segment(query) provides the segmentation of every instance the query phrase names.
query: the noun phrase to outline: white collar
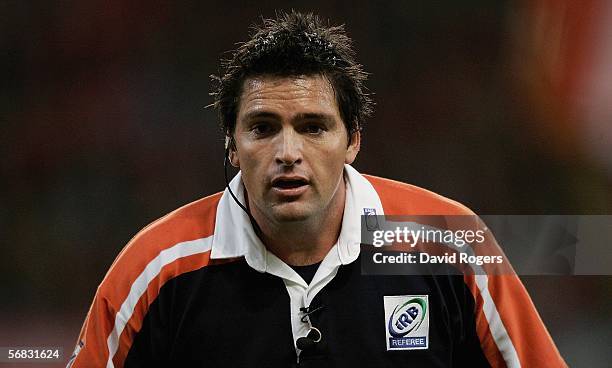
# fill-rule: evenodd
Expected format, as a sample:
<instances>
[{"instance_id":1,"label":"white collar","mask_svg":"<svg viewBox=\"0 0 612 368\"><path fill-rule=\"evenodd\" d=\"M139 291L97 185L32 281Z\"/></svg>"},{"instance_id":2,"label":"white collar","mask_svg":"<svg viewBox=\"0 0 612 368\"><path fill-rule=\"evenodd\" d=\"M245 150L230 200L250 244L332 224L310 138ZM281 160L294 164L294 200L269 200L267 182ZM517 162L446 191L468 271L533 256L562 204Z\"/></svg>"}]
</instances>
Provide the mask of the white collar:
<instances>
[{"instance_id":1,"label":"white collar","mask_svg":"<svg viewBox=\"0 0 612 368\"><path fill-rule=\"evenodd\" d=\"M215 227L212 244L211 259L243 257L251 267L260 272L270 272L271 264L276 264L280 260L267 250L261 240L257 237L247 214L234 202L226 188L218 204L217 209ZM330 253L336 249L340 264L348 264L354 261L359 255L361 239L361 215L365 215L365 209L373 209L375 214L380 215L384 214L380 198L370 182L366 179L350 165L345 165L346 198L341 231L336 245L332 249ZM229 185L240 202L244 204L244 189L240 171L232 180Z\"/></svg>"}]
</instances>

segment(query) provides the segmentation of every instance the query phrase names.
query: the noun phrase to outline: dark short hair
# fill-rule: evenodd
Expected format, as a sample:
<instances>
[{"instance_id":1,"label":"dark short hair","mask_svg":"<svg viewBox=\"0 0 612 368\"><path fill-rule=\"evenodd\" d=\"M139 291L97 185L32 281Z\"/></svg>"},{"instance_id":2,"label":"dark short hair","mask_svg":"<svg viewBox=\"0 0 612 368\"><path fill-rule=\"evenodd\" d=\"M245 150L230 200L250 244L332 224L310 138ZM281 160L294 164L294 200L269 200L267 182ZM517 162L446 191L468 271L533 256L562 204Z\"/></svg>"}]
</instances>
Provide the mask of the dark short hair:
<instances>
[{"instance_id":1,"label":"dark short hair","mask_svg":"<svg viewBox=\"0 0 612 368\"><path fill-rule=\"evenodd\" d=\"M232 52L230 58L221 60L222 75L213 77L213 90L211 94L214 98L213 106L217 109L220 126L228 137L234 132L239 104L244 81L249 78L268 75L281 77L321 75L329 81L333 89L341 116L349 134L361 130L365 120L372 112L373 104L365 88L364 83L368 75L356 61L352 41L347 35L343 26L332 26L323 22L317 15L292 12L276 14L276 19L264 19L260 25L254 26L251 38Z\"/></svg>"}]
</instances>

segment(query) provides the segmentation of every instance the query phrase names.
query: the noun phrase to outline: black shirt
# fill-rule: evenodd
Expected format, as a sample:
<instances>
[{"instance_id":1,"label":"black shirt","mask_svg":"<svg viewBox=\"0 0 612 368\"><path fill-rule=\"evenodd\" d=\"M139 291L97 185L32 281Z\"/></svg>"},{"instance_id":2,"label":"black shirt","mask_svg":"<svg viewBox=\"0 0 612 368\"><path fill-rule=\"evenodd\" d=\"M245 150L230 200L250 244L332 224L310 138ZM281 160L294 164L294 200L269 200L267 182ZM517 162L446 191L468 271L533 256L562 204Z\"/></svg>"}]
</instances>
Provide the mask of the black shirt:
<instances>
[{"instance_id":1,"label":"black shirt","mask_svg":"<svg viewBox=\"0 0 612 368\"><path fill-rule=\"evenodd\" d=\"M359 260L339 268L337 276L314 297L312 305L325 305L324 309L311 316L312 323L322 331L322 341L314 349L300 355L299 365L293 339L289 308L289 296L281 278L252 269L243 259L231 263L207 267L183 274L169 281L162 287L158 298L151 304L140 331L135 337L125 362L125 367L400 367L412 366L429 367L469 366L474 367L488 366L476 334L473 309L474 299L461 278L456 276L370 276L361 274ZM427 294L430 299L430 345L428 350L386 351L384 310L381 305L384 295ZM315 269L315 265L305 267Z\"/></svg>"},{"instance_id":2,"label":"black shirt","mask_svg":"<svg viewBox=\"0 0 612 368\"><path fill-rule=\"evenodd\" d=\"M307 284L310 284L321 262L319 262L311 265L301 266L294 266L290 265L291 268L298 273Z\"/></svg>"}]
</instances>

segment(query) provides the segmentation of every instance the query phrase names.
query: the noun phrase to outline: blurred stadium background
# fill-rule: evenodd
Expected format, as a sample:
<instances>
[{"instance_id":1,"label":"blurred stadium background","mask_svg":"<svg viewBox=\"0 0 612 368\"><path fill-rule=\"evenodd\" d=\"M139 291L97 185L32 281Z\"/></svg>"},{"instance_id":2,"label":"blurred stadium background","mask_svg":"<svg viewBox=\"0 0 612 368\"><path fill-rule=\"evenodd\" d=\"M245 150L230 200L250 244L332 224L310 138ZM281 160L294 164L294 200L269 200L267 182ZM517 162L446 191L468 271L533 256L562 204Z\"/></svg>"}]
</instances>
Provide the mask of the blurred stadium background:
<instances>
[{"instance_id":1,"label":"blurred stadium background","mask_svg":"<svg viewBox=\"0 0 612 368\"><path fill-rule=\"evenodd\" d=\"M437 3L305 1L273 1L246 4L230 1L190 2L94 1L0 1L0 169L3 175L0 184L0 346L61 346L69 357L95 290L119 250L143 226L180 205L223 189L222 138L209 105L209 75L218 71L218 56L248 36L248 26L261 16L273 17L275 9L313 11L337 24L344 23L356 44L359 59L372 75L369 84L378 108L365 129L362 151L355 166L362 171L419 185L460 201L482 214L612 214L612 3L603 1L542 0L503 2L474 1ZM611 352L612 276L532 276L522 278L567 363L579 367L610 366Z\"/></svg>"}]
</instances>

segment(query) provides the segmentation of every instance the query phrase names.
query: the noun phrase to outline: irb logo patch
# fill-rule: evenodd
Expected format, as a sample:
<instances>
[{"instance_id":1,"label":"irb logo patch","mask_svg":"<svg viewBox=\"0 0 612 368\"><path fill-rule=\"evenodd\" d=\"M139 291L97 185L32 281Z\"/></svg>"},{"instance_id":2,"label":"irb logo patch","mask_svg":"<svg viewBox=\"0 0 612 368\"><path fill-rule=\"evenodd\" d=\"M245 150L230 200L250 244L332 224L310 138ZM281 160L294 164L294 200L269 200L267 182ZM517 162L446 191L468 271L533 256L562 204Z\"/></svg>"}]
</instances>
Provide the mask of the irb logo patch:
<instances>
[{"instance_id":1,"label":"irb logo patch","mask_svg":"<svg viewBox=\"0 0 612 368\"><path fill-rule=\"evenodd\" d=\"M386 330L386 338L387 350L410 350L427 349L429 344L429 312L428 295L404 295L402 296L384 296L384 303Z\"/></svg>"}]
</instances>

